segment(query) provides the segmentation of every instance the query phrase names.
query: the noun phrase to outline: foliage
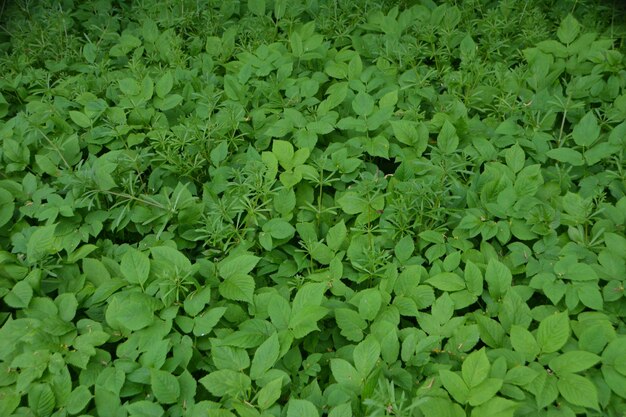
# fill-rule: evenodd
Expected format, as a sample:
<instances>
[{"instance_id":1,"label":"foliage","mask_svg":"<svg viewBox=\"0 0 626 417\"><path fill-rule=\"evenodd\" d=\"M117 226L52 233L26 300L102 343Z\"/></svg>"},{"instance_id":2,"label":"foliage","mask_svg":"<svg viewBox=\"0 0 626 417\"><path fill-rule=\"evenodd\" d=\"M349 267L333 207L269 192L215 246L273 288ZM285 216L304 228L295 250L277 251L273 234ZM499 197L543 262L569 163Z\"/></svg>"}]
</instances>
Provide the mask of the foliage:
<instances>
[{"instance_id":1,"label":"foliage","mask_svg":"<svg viewBox=\"0 0 626 417\"><path fill-rule=\"evenodd\" d=\"M0 416L239 416L243 417L454 416L621 416L626 412L626 344L624 284L626 279L626 71L620 10L599 1L383 1L255 0L251 1L19 1L3 6L0 71Z\"/></svg>"}]
</instances>

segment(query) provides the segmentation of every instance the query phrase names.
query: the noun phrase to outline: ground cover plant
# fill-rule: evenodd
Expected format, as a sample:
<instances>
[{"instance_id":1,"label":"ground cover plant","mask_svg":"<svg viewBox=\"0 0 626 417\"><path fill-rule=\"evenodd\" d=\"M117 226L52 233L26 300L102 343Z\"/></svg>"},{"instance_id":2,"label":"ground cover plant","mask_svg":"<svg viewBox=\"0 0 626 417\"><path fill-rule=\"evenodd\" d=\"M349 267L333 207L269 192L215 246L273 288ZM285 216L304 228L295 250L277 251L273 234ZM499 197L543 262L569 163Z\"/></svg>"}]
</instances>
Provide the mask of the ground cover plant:
<instances>
[{"instance_id":1,"label":"ground cover plant","mask_svg":"<svg viewBox=\"0 0 626 417\"><path fill-rule=\"evenodd\" d=\"M555 0L384 1L258 0L27 1L3 2L0 54L0 416L124 416L299 417L400 416L410 417L623 416L626 412L626 235L626 115L625 14L618 2Z\"/></svg>"}]
</instances>

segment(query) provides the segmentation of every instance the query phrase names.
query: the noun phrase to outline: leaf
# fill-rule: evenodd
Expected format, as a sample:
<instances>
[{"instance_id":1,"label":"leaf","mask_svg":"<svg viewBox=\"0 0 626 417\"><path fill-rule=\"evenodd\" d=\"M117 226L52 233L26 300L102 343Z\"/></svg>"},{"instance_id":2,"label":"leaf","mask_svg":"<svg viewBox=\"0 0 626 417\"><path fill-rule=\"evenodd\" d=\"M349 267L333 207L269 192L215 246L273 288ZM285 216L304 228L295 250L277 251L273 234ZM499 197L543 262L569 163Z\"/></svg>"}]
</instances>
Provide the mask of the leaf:
<instances>
[{"instance_id":1,"label":"leaf","mask_svg":"<svg viewBox=\"0 0 626 417\"><path fill-rule=\"evenodd\" d=\"M50 416L55 407L55 397L52 390L48 384L34 384L29 387L28 396L28 407L38 416Z\"/></svg>"},{"instance_id":2,"label":"leaf","mask_svg":"<svg viewBox=\"0 0 626 417\"><path fill-rule=\"evenodd\" d=\"M163 416L165 412L163 408L160 404L153 402L145 400L141 400L126 404L126 408L132 417L159 417Z\"/></svg>"},{"instance_id":3,"label":"leaf","mask_svg":"<svg viewBox=\"0 0 626 417\"><path fill-rule=\"evenodd\" d=\"M379 360L381 351L380 349L380 345L376 339L372 337L368 337L357 345L354 350L353 356L356 369L362 378L366 378L374 368Z\"/></svg>"},{"instance_id":4,"label":"leaf","mask_svg":"<svg viewBox=\"0 0 626 417\"><path fill-rule=\"evenodd\" d=\"M355 113L359 116L365 117L370 115L374 110L375 101L374 101L373 97L368 94L363 92L358 92L352 102L352 107Z\"/></svg>"},{"instance_id":5,"label":"leaf","mask_svg":"<svg viewBox=\"0 0 626 417\"><path fill-rule=\"evenodd\" d=\"M471 388L469 395L469 404L472 406L476 406L480 405L493 398L501 388L503 383L502 379L494 378L490 378L485 380L478 385Z\"/></svg>"},{"instance_id":6,"label":"leaf","mask_svg":"<svg viewBox=\"0 0 626 417\"><path fill-rule=\"evenodd\" d=\"M176 377L169 372L162 370L158 370L152 369L150 376L150 382L152 390L156 398L160 403L169 404L176 403L180 395L180 386Z\"/></svg>"},{"instance_id":7,"label":"leaf","mask_svg":"<svg viewBox=\"0 0 626 417\"><path fill-rule=\"evenodd\" d=\"M413 239L411 236L405 236L399 240L395 245L394 252L396 256L400 262L406 262L412 255L414 251L415 247Z\"/></svg>"},{"instance_id":8,"label":"leaf","mask_svg":"<svg viewBox=\"0 0 626 417\"><path fill-rule=\"evenodd\" d=\"M449 272L441 272L430 278L426 282L430 285L440 290L449 292L458 291L465 289L465 283L463 279L455 273Z\"/></svg>"},{"instance_id":9,"label":"leaf","mask_svg":"<svg viewBox=\"0 0 626 417\"><path fill-rule=\"evenodd\" d=\"M263 410L267 409L273 405L281 396L283 378L281 377L276 379L275 379L268 383L258 392L257 403L260 409Z\"/></svg>"},{"instance_id":10,"label":"leaf","mask_svg":"<svg viewBox=\"0 0 626 417\"><path fill-rule=\"evenodd\" d=\"M73 415L78 414L86 407L93 397L88 387L83 385L79 385L71 392L66 401L66 409L68 413Z\"/></svg>"},{"instance_id":11,"label":"leaf","mask_svg":"<svg viewBox=\"0 0 626 417\"><path fill-rule=\"evenodd\" d=\"M335 379L339 384L346 385L347 388L352 389L359 386L361 383L361 378L358 372L350 363L343 359L337 358L333 358L330 362L330 366L332 374Z\"/></svg>"},{"instance_id":12,"label":"leaf","mask_svg":"<svg viewBox=\"0 0 626 417\"><path fill-rule=\"evenodd\" d=\"M513 325L510 331L511 343L515 351L523 354L525 359L529 362L533 361L540 351L540 348L532 334L524 327L517 325Z\"/></svg>"},{"instance_id":13,"label":"leaf","mask_svg":"<svg viewBox=\"0 0 626 417\"><path fill-rule=\"evenodd\" d=\"M580 166L584 164L584 160L582 154L575 150L568 148L562 148L556 148L549 150L546 154L548 157L564 163L568 163L574 166Z\"/></svg>"},{"instance_id":14,"label":"leaf","mask_svg":"<svg viewBox=\"0 0 626 417\"><path fill-rule=\"evenodd\" d=\"M370 320L370 321L375 319L381 307L382 303L382 297L380 292L376 289L368 289L358 293L361 297L358 304L359 316L366 320Z\"/></svg>"},{"instance_id":15,"label":"leaf","mask_svg":"<svg viewBox=\"0 0 626 417\"><path fill-rule=\"evenodd\" d=\"M173 83L174 81L173 76L171 71L166 71L158 80L155 86L155 91L158 97L165 98L169 93L173 87Z\"/></svg>"},{"instance_id":16,"label":"leaf","mask_svg":"<svg viewBox=\"0 0 626 417\"><path fill-rule=\"evenodd\" d=\"M260 258L249 254L238 254L236 255L231 255L222 260L218 265L219 275L226 280L227 279L235 275L242 275L249 274L260 260Z\"/></svg>"},{"instance_id":17,"label":"leaf","mask_svg":"<svg viewBox=\"0 0 626 417\"><path fill-rule=\"evenodd\" d=\"M518 402L498 397L494 397L485 403L472 409L471 417L512 417L521 404Z\"/></svg>"},{"instance_id":18,"label":"leaf","mask_svg":"<svg viewBox=\"0 0 626 417\"><path fill-rule=\"evenodd\" d=\"M270 337L259 346L255 352L252 362L250 372L250 377L254 380L260 378L275 364L279 357L280 350L280 346L277 333L273 333Z\"/></svg>"},{"instance_id":19,"label":"leaf","mask_svg":"<svg viewBox=\"0 0 626 417\"><path fill-rule=\"evenodd\" d=\"M284 219L274 218L265 223L262 228L265 232L269 233L273 238L278 239L287 239L293 237L296 229L288 222Z\"/></svg>"},{"instance_id":20,"label":"leaf","mask_svg":"<svg viewBox=\"0 0 626 417\"><path fill-rule=\"evenodd\" d=\"M265 13L266 4L265 0L248 0L248 8L254 15L259 16L263 16Z\"/></svg>"},{"instance_id":21,"label":"leaf","mask_svg":"<svg viewBox=\"0 0 626 417\"><path fill-rule=\"evenodd\" d=\"M129 283L143 285L148 278L150 270L150 262L148 256L144 253L133 248L129 248L122 257L120 267L123 276Z\"/></svg>"},{"instance_id":22,"label":"leaf","mask_svg":"<svg viewBox=\"0 0 626 417\"><path fill-rule=\"evenodd\" d=\"M542 320L538 327L537 336L537 341L542 353L552 353L557 351L563 347L569 338L570 330L569 319L567 313L563 312L564 313L556 313L549 316Z\"/></svg>"},{"instance_id":23,"label":"leaf","mask_svg":"<svg viewBox=\"0 0 626 417\"><path fill-rule=\"evenodd\" d=\"M335 310L335 318L338 326L341 330L341 334L349 340L357 342L363 339L363 330L367 328L367 323L356 311L346 308L340 308Z\"/></svg>"},{"instance_id":24,"label":"leaf","mask_svg":"<svg viewBox=\"0 0 626 417\"><path fill-rule=\"evenodd\" d=\"M272 143L272 152L276 157L276 158L283 169L290 170L294 168L293 159L295 154L293 146L291 143L281 140L274 140Z\"/></svg>"},{"instance_id":25,"label":"leaf","mask_svg":"<svg viewBox=\"0 0 626 417\"><path fill-rule=\"evenodd\" d=\"M58 296L55 300L59 313L59 317L64 321L69 322L73 320L76 314L78 302L74 293L63 293Z\"/></svg>"},{"instance_id":26,"label":"leaf","mask_svg":"<svg viewBox=\"0 0 626 417\"><path fill-rule=\"evenodd\" d=\"M601 358L599 356L589 352L583 351L569 351L553 358L549 363L549 367L559 376L563 374L570 373L580 372L593 366L599 362Z\"/></svg>"},{"instance_id":27,"label":"leaf","mask_svg":"<svg viewBox=\"0 0 626 417\"><path fill-rule=\"evenodd\" d=\"M440 150L445 154L451 154L455 152L457 148L459 143L459 139L456 133L455 127L446 119L438 135L437 140L437 145Z\"/></svg>"},{"instance_id":28,"label":"leaf","mask_svg":"<svg viewBox=\"0 0 626 417\"><path fill-rule=\"evenodd\" d=\"M568 14L562 21L557 31L557 36L560 41L564 44L569 44L573 42L579 34L581 26L579 22L574 18L572 14Z\"/></svg>"},{"instance_id":29,"label":"leaf","mask_svg":"<svg viewBox=\"0 0 626 417\"><path fill-rule=\"evenodd\" d=\"M185 299L183 305L185 312L186 313L191 316L195 316L201 312L204 308L211 300L211 286L206 286L198 290L197 290L189 294Z\"/></svg>"},{"instance_id":30,"label":"leaf","mask_svg":"<svg viewBox=\"0 0 626 417\"><path fill-rule=\"evenodd\" d=\"M343 220L342 220L336 224L329 229L326 236L326 241L327 245L331 250L336 251L340 248L346 238L347 234L347 230L345 224Z\"/></svg>"},{"instance_id":31,"label":"leaf","mask_svg":"<svg viewBox=\"0 0 626 417\"><path fill-rule=\"evenodd\" d=\"M215 371L203 377L199 381L212 395L219 397L227 396L236 397L244 397L251 386L251 381L249 377L243 373L227 369Z\"/></svg>"},{"instance_id":32,"label":"leaf","mask_svg":"<svg viewBox=\"0 0 626 417\"><path fill-rule=\"evenodd\" d=\"M255 288L255 280L249 275L243 274L231 275L219 285L219 293L225 298L238 301L245 301L251 303L253 302L253 296Z\"/></svg>"},{"instance_id":33,"label":"leaf","mask_svg":"<svg viewBox=\"0 0 626 417\"><path fill-rule=\"evenodd\" d=\"M469 388L472 388L482 383L488 377L491 367L484 348L480 349L480 350L470 353L463 362L462 367L462 375L463 379Z\"/></svg>"},{"instance_id":34,"label":"leaf","mask_svg":"<svg viewBox=\"0 0 626 417\"><path fill-rule=\"evenodd\" d=\"M461 377L457 373L447 370L440 370L439 374L442 383L444 387L450 394L455 400L461 404L467 403L469 393L469 389Z\"/></svg>"},{"instance_id":35,"label":"leaf","mask_svg":"<svg viewBox=\"0 0 626 417\"><path fill-rule=\"evenodd\" d=\"M289 328L292 329L294 337L298 338L302 338L308 334L319 329L316 322L323 318L327 313L328 309L321 306L310 305L301 309L293 310L289 321Z\"/></svg>"},{"instance_id":36,"label":"leaf","mask_svg":"<svg viewBox=\"0 0 626 417\"><path fill-rule=\"evenodd\" d=\"M55 235L56 224L50 224L52 225L40 226L35 230L28 240L26 251L26 259L29 264L34 264L42 260L46 256L56 252Z\"/></svg>"},{"instance_id":37,"label":"leaf","mask_svg":"<svg viewBox=\"0 0 626 417\"><path fill-rule=\"evenodd\" d=\"M314 404L307 400L291 398L287 406L287 417L319 417L319 413L317 409Z\"/></svg>"},{"instance_id":38,"label":"leaf","mask_svg":"<svg viewBox=\"0 0 626 417\"><path fill-rule=\"evenodd\" d=\"M125 328L134 331L139 330L148 326L154 321L153 304L153 298L145 294L134 292L122 292L114 295L109 303L105 315L107 323L114 329Z\"/></svg>"},{"instance_id":39,"label":"leaf","mask_svg":"<svg viewBox=\"0 0 626 417\"><path fill-rule=\"evenodd\" d=\"M510 270L503 264L495 259L491 259L487 266L485 274L485 281L487 282L490 295L495 299L499 299L505 295L511 286L512 280L512 275Z\"/></svg>"},{"instance_id":40,"label":"leaf","mask_svg":"<svg viewBox=\"0 0 626 417\"><path fill-rule=\"evenodd\" d=\"M349 191L344 193L341 197L337 199L337 203L345 213L350 214L358 214L367 210L368 205L365 199L355 192Z\"/></svg>"},{"instance_id":41,"label":"leaf","mask_svg":"<svg viewBox=\"0 0 626 417\"><path fill-rule=\"evenodd\" d=\"M85 128L89 128L92 124L92 123L89 117L83 113L78 111L75 111L71 110L70 112L69 110L69 115L72 121L78 125L80 127Z\"/></svg>"},{"instance_id":42,"label":"leaf","mask_svg":"<svg viewBox=\"0 0 626 417\"><path fill-rule=\"evenodd\" d=\"M209 334L225 313L227 309L224 307L217 307L209 309L209 311L201 315L194 318L194 323L193 334L196 336L204 336Z\"/></svg>"},{"instance_id":43,"label":"leaf","mask_svg":"<svg viewBox=\"0 0 626 417\"><path fill-rule=\"evenodd\" d=\"M465 266L464 275L465 280L467 288L470 294L477 296L482 295L483 291L483 277L481 272L479 268L471 261L467 261Z\"/></svg>"},{"instance_id":44,"label":"leaf","mask_svg":"<svg viewBox=\"0 0 626 417\"><path fill-rule=\"evenodd\" d=\"M0 227L1 227L8 223L12 219L15 209L15 203L12 194L8 191L0 187Z\"/></svg>"},{"instance_id":45,"label":"leaf","mask_svg":"<svg viewBox=\"0 0 626 417\"><path fill-rule=\"evenodd\" d=\"M558 389L563 398L574 405L584 407L600 410L598 403L598 392L596 386L588 378L575 374L564 374L559 377L557 383Z\"/></svg>"},{"instance_id":46,"label":"leaf","mask_svg":"<svg viewBox=\"0 0 626 417\"><path fill-rule=\"evenodd\" d=\"M589 147L598 139L600 132L600 128L598 124L597 119L592 111L590 111L573 127L572 136L576 144L580 146Z\"/></svg>"},{"instance_id":47,"label":"leaf","mask_svg":"<svg viewBox=\"0 0 626 417\"><path fill-rule=\"evenodd\" d=\"M15 308L27 308L33 296L33 290L30 284L26 281L20 281L14 285L10 292L7 293L4 298L5 303L10 307Z\"/></svg>"}]
</instances>

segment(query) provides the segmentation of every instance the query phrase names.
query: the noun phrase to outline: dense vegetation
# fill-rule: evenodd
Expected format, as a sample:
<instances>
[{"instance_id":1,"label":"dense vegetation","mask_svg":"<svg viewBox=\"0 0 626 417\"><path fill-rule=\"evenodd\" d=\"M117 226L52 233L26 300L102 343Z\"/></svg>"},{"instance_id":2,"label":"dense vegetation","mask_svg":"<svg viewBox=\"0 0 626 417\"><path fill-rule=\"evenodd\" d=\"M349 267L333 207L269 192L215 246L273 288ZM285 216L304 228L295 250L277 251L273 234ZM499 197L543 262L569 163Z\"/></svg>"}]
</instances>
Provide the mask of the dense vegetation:
<instances>
[{"instance_id":1,"label":"dense vegetation","mask_svg":"<svg viewBox=\"0 0 626 417\"><path fill-rule=\"evenodd\" d=\"M531 417L622 416L626 413L626 234L626 62L625 57L626 19L619 3L595 0L463 1L245 0L35 1L2 2L0 61L0 416L91 416L330 417L370 416L455 417Z\"/></svg>"}]
</instances>

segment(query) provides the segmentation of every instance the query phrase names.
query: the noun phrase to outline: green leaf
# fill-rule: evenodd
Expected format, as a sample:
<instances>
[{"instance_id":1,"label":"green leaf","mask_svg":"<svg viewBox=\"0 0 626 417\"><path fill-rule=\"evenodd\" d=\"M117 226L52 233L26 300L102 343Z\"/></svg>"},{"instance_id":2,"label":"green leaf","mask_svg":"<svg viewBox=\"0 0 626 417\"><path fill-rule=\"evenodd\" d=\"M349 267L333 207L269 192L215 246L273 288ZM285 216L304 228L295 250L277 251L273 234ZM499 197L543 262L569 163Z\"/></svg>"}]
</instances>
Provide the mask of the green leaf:
<instances>
[{"instance_id":1,"label":"green leaf","mask_svg":"<svg viewBox=\"0 0 626 417\"><path fill-rule=\"evenodd\" d=\"M46 256L54 253L57 251L55 241L55 234L56 224L50 224L52 225L41 226L36 229L28 240L26 254L26 259L29 264L34 264L42 260Z\"/></svg>"},{"instance_id":2,"label":"green leaf","mask_svg":"<svg viewBox=\"0 0 626 417\"><path fill-rule=\"evenodd\" d=\"M557 351L563 347L569 338L570 330L569 318L566 312L552 314L542 320L538 327L537 336L537 342L542 353L552 353Z\"/></svg>"},{"instance_id":3,"label":"green leaf","mask_svg":"<svg viewBox=\"0 0 626 417\"><path fill-rule=\"evenodd\" d=\"M48 384L34 384L29 387L28 396L28 407L38 416L46 417L51 415L56 405L54 393Z\"/></svg>"},{"instance_id":4,"label":"green leaf","mask_svg":"<svg viewBox=\"0 0 626 417\"><path fill-rule=\"evenodd\" d=\"M472 409L471 417L512 417L521 404L518 402L498 397L494 397L485 403Z\"/></svg>"},{"instance_id":5,"label":"green leaf","mask_svg":"<svg viewBox=\"0 0 626 417\"><path fill-rule=\"evenodd\" d=\"M488 377L491 367L484 348L477 351L470 353L463 362L462 367L462 373L463 379L469 388L472 388L482 383Z\"/></svg>"},{"instance_id":6,"label":"green leaf","mask_svg":"<svg viewBox=\"0 0 626 417\"><path fill-rule=\"evenodd\" d=\"M258 16L262 16L265 14L266 4L265 0L248 0L248 8L254 15Z\"/></svg>"},{"instance_id":7,"label":"green leaf","mask_svg":"<svg viewBox=\"0 0 626 417\"><path fill-rule=\"evenodd\" d=\"M278 359L280 351L280 346L277 333L273 333L270 337L259 346L255 352L252 362L250 372L250 377L253 379L257 379L263 376L265 372L272 368Z\"/></svg>"},{"instance_id":8,"label":"green leaf","mask_svg":"<svg viewBox=\"0 0 626 417\"><path fill-rule=\"evenodd\" d=\"M33 290L30 284L26 281L20 281L14 285L10 292L7 293L4 298L5 303L10 307L15 308L27 308L33 296Z\"/></svg>"},{"instance_id":9,"label":"green leaf","mask_svg":"<svg viewBox=\"0 0 626 417\"><path fill-rule=\"evenodd\" d=\"M300 309L293 309L289 322L289 328L292 329L293 333L296 338L302 338L308 334L319 329L316 323L327 314L328 310L326 307L310 305Z\"/></svg>"},{"instance_id":10,"label":"green leaf","mask_svg":"<svg viewBox=\"0 0 626 417\"><path fill-rule=\"evenodd\" d=\"M491 259L488 264L485 274L485 281L487 281L489 292L494 299L498 299L504 296L511 286L512 280L512 275L510 270L503 264L495 259Z\"/></svg>"},{"instance_id":11,"label":"green leaf","mask_svg":"<svg viewBox=\"0 0 626 417\"><path fill-rule=\"evenodd\" d=\"M169 404L176 403L180 395L180 386L176 377L169 372L162 370L158 370L152 369L150 376L150 382L152 390L156 398L160 403Z\"/></svg>"},{"instance_id":12,"label":"green leaf","mask_svg":"<svg viewBox=\"0 0 626 417\"><path fill-rule=\"evenodd\" d=\"M360 116L365 117L369 116L374 110L375 101L374 101L373 97L368 94L363 92L358 92L352 102L352 107L355 113Z\"/></svg>"},{"instance_id":13,"label":"green leaf","mask_svg":"<svg viewBox=\"0 0 626 417\"><path fill-rule=\"evenodd\" d=\"M79 385L71 392L66 401L66 409L68 413L74 415L79 413L84 410L87 405L93 397L88 387L83 385Z\"/></svg>"},{"instance_id":14,"label":"green leaf","mask_svg":"<svg viewBox=\"0 0 626 417\"><path fill-rule=\"evenodd\" d=\"M358 214L367 210L368 206L367 201L356 192L349 191L344 193L341 197L337 199L337 203L345 213L350 214Z\"/></svg>"},{"instance_id":15,"label":"green leaf","mask_svg":"<svg viewBox=\"0 0 626 417\"><path fill-rule=\"evenodd\" d=\"M576 144L580 146L589 147L598 139L600 132L600 128L598 124L597 119L592 111L589 111L575 126L572 132L572 136Z\"/></svg>"},{"instance_id":16,"label":"green leaf","mask_svg":"<svg viewBox=\"0 0 626 417\"><path fill-rule=\"evenodd\" d=\"M150 270L150 262L148 256L144 253L133 248L129 248L122 257L120 267L123 276L129 283L143 285L148 278Z\"/></svg>"},{"instance_id":17,"label":"green leaf","mask_svg":"<svg viewBox=\"0 0 626 417\"><path fill-rule=\"evenodd\" d=\"M9 388L4 388L0 388L0 415L4 415L8 416L13 415L13 411L19 406L21 398L21 394L18 394L13 387Z\"/></svg>"},{"instance_id":18,"label":"green leaf","mask_svg":"<svg viewBox=\"0 0 626 417\"><path fill-rule=\"evenodd\" d=\"M575 374L564 374L559 376L557 383L558 389L563 398L574 405L584 407L600 410L598 403L598 392L596 386L588 378Z\"/></svg>"},{"instance_id":19,"label":"green leaf","mask_svg":"<svg viewBox=\"0 0 626 417\"><path fill-rule=\"evenodd\" d=\"M440 290L449 292L458 291L465 289L465 283L463 279L455 273L449 272L441 272L430 278L426 282L430 285Z\"/></svg>"},{"instance_id":20,"label":"green leaf","mask_svg":"<svg viewBox=\"0 0 626 417\"><path fill-rule=\"evenodd\" d=\"M469 389L461 377L457 373L447 370L440 370L439 374L442 383L444 387L450 394L455 400L461 404L467 403L469 393Z\"/></svg>"},{"instance_id":21,"label":"green leaf","mask_svg":"<svg viewBox=\"0 0 626 417\"><path fill-rule=\"evenodd\" d=\"M549 367L558 375L569 373L581 372L597 364L600 360L599 356L589 352L583 351L569 351L553 358L549 363Z\"/></svg>"},{"instance_id":22,"label":"green leaf","mask_svg":"<svg viewBox=\"0 0 626 417\"><path fill-rule=\"evenodd\" d=\"M367 328L367 323L356 311L346 308L340 308L335 310L335 318L338 326L341 330L341 334L349 340L357 342L363 339L363 330Z\"/></svg>"},{"instance_id":23,"label":"green leaf","mask_svg":"<svg viewBox=\"0 0 626 417\"><path fill-rule=\"evenodd\" d=\"M470 389L469 398L469 404L472 406L476 406L480 405L493 398L501 388L503 383L502 379L494 378L488 378L479 384L475 386Z\"/></svg>"},{"instance_id":24,"label":"green leaf","mask_svg":"<svg viewBox=\"0 0 626 417\"><path fill-rule=\"evenodd\" d=\"M253 302L253 296L255 288L255 281L250 275L242 274L230 276L219 285L219 293L225 298L238 301L245 301L251 303Z\"/></svg>"},{"instance_id":25,"label":"green leaf","mask_svg":"<svg viewBox=\"0 0 626 417\"><path fill-rule=\"evenodd\" d=\"M287 406L287 417L319 417L319 413L317 409L314 404L307 400L291 398Z\"/></svg>"},{"instance_id":26,"label":"green leaf","mask_svg":"<svg viewBox=\"0 0 626 417\"><path fill-rule=\"evenodd\" d=\"M510 331L511 343L514 350L523 354L525 359L529 362L533 361L540 351L540 348L532 334L524 327L517 325L513 325Z\"/></svg>"},{"instance_id":27,"label":"green leaf","mask_svg":"<svg viewBox=\"0 0 626 417\"><path fill-rule=\"evenodd\" d=\"M226 369L213 372L203 377L199 381L212 395L219 397L227 396L236 397L245 397L247 392L251 386L251 381L249 377L243 373L227 369Z\"/></svg>"},{"instance_id":28,"label":"green leaf","mask_svg":"<svg viewBox=\"0 0 626 417\"><path fill-rule=\"evenodd\" d=\"M280 398L282 389L282 384L283 378L282 377L275 379L268 383L258 392L257 403L260 409L264 410L270 407Z\"/></svg>"},{"instance_id":29,"label":"green leaf","mask_svg":"<svg viewBox=\"0 0 626 417\"><path fill-rule=\"evenodd\" d=\"M158 97L164 98L168 95L172 88L174 80L171 71L168 71L160 77L155 86L155 91Z\"/></svg>"},{"instance_id":30,"label":"green leaf","mask_svg":"<svg viewBox=\"0 0 626 417\"><path fill-rule=\"evenodd\" d=\"M465 266L464 275L465 280L468 291L474 296L478 296L482 295L483 291L483 277L481 272L479 268L471 261L467 261Z\"/></svg>"},{"instance_id":31,"label":"green leaf","mask_svg":"<svg viewBox=\"0 0 626 417\"><path fill-rule=\"evenodd\" d=\"M374 368L379 360L381 351L379 342L374 337L368 337L357 345L354 350L353 356L356 369L362 378L366 378Z\"/></svg>"},{"instance_id":32,"label":"green leaf","mask_svg":"<svg viewBox=\"0 0 626 417\"><path fill-rule=\"evenodd\" d=\"M275 218L270 220L264 224L262 229L276 239L287 239L293 237L296 229L288 222L282 219Z\"/></svg>"},{"instance_id":33,"label":"green leaf","mask_svg":"<svg viewBox=\"0 0 626 417\"><path fill-rule=\"evenodd\" d=\"M341 246L346 238L347 234L347 230L345 224L343 220L342 220L336 224L329 229L326 236L326 242L328 247L333 251L337 251Z\"/></svg>"},{"instance_id":34,"label":"green leaf","mask_svg":"<svg viewBox=\"0 0 626 417\"><path fill-rule=\"evenodd\" d=\"M417 157L420 156L427 149L429 133L425 124L403 120L399 120L390 122L394 135L399 142L413 147Z\"/></svg>"},{"instance_id":35,"label":"green leaf","mask_svg":"<svg viewBox=\"0 0 626 417\"><path fill-rule=\"evenodd\" d=\"M295 154L293 146L291 143L281 140L274 140L272 143L272 152L275 156L281 166L286 170L290 170L294 168L293 159Z\"/></svg>"},{"instance_id":36,"label":"green leaf","mask_svg":"<svg viewBox=\"0 0 626 417\"><path fill-rule=\"evenodd\" d=\"M206 286L191 293L185 298L183 306L186 313L191 316L195 316L201 312L204 308L210 302L211 298L211 286Z\"/></svg>"},{"instance_id":37,"label":"green leaf","mask_svg":"<svg viewBox=\"0 0 626 417\"><path fill-rule=\"evenodd\" d=\"M579 22L574 18L572 14L568 14L562 21L557 31L557 36L560 41L564 44L569 44L573 42L579 34L581 26Z\"/></svg>"},{"instance_id":38,"label":"green leaf","mask_svg":"<svg viewBox=\"0 0 626 417\"><path fill-rule=\"evenodd\" d=\"M84 128L88 128L90 127L92 123L89 117L83 113L78 111L71 111L73 110L69 111L69 115L72 121L78 125L80 127Z\"/></svg>"},{"instance_id":39,"label":"green leaf","mask_svg":"<svg viewBox=\"0 0 626 417\"><path fill-rule=\"evenodd\" d=\"M382 305L382 297L380 291L372 288L359 292L360 297L358 305L359 316L366 320L370 320L371 321L375 319Z\"/></svg>"},{"instance_id":40,"label":"green leaf","mask_svg":"<svg viewBox=\"0 0 626 417\"><path fill-rule=\"evenodd\" d=\"M0 227L1 227L8 223L12 219L15 209L15 204L14 199L12 194L6 190L0 187Z\"/></svg>"},{"instance_id":41,"label":"green leaf","mask_svg":"<svg viewBox=\"0 0 626 417\"><path fill-rule=\"evenodd\" d=\"M78 306L78 302L75 295L72 293L62 293L55 299L55 303L59 311L59 317L64 321L69 322L73 320L76 314Z\"/></svg>"},{"instance_id":42,"label":"green leaf","mask_svg":"<svg viewBox=\"0 0 626 417\"><path fill-rule=\"evenodd\" d=\"M357 370L347 361L339 358L331 359L330 364L332 374L335 379L339 384L346 385L347 388L352 389L359 386L361 383L361 378Z\"/></svg>"},{"instance_id":43,"label":"green leaf","mask_svg":"<svg viewBox=\"0 0 626 417\"><path fill-rule=\"evenodd\" d=\"M504 152L504 157L506 160L506 164L516 173L520 172L524 166L526 159L524 151L521 146L516 143Z\"/></svg>"},{"instance_id":44,"label":"green leaf","mask_svg":"<svg viewBox=\"0 0 626 417\"><path fill-rule=\"evenodd\" d=\"M562 147L549 150L546 154L548 157L564 163L568 163L574 166L579 166L584 165L584 160L583 155L579 152L575 150L568 148L564 148Z\"/></svg>"},{"instance_id":45,"label":"green leaf","mask_svg":"<svg viewBox=\"0 0 626 417\"><path fill-rule=\"evenodd\" d=\"M437 145L440 150L445 154L451 154L455 152L457 148L459 143L459 139L456 133L455 127L446 119L438 135L437 140Z\"/></svg>"},{"instance_id":46,"label":"green leaf","mask_svg":"<svg viewBox=\"0 0 626 417\"><path fill-rule=\"evenodd\" d=\"M332 409L328 415L328 417L352 417L352 408L350 404L349 403L345 403L332 408Z\"/></svg>"},{"instance_id":47,"label":"green leaf","mask_svg":"<svg viewBox=\"0 0 626 417\"><path fill-rule=\"evenodd\" d=\"M203 336L207 335L211 332L213 328L219 321L226 311L226 307L216 307L211 309L207 312L202 314L194 318L194 323L193 334L196 336Z\"/></svg>"},{"instance_id":48,"label":"green leaf","mask_svg":"<svg viewBox=\"0 0 626 417\"><path fill-rule=\"evenodd\" d=\"M394 249L394 253L400 262L406 262L412 255L414 251L415 247L414 242L412 237L407 235L400 239L396 244Z\"/></svg>"},{"instance_id":49,"label":"green leaf","mask_svg":"<svg viewBox=\"0 0 626 417\"><path fill-rule=\"evenodd\" d=\"M222 260L218 265L219 274L222 278L227 279L235 275L242 275L249 274L260 260L260 258L249 254L238 254L236 255L231 255Z\"/></svg>"},{"instance_id":50,"label":"green leaf","mask_svg":"<svg viewBox=\"0 0 626 417\"><path fill-rule=\"evenodd\" d=\"M126 404L126 408L132 417L159 417L163 416L165 412L163 408L160 404L153 402L145 400L141 400Z\"/></svg>"},{"instance_id":51,"label":"green leaf","mask_svg":"<svg viewBox=\"0 0 626 417\"><path fill-rule=\"evenodd\" d=\"M114 295L110 301L105 315L107 323L114 329L125 328L134 331L139 330L148 326L153 322L154 318L153 307L154 299L146 294L134 292L122 292Z\"/></svg>"}]
</instances>

